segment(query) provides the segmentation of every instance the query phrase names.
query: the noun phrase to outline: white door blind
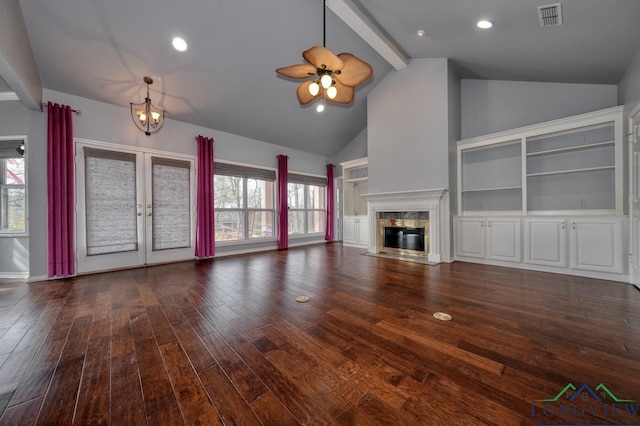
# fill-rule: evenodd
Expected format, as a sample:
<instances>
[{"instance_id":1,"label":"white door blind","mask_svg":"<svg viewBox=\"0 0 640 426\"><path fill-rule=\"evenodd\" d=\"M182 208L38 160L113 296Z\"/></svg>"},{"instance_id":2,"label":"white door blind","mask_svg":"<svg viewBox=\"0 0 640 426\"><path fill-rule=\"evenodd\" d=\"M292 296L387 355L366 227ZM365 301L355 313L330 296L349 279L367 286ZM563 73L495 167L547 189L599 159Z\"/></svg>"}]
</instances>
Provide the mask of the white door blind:
<instances>
[{"instance_id":1,"label":"white door blind","mask_svg":"<svg viewBox=\"0 0 640 426\"><path fill-rule=\"evenodd\" d=\"M153 213L152 246L153 251L189 247L191 246L190 178L190 162L184 161L152 157L152 200Z\"/></svg>"},{"instance_id":2,"label":"white door blind","mask_svg":"<svg viewBox=\"0 0 640 426\"><path fill-rule=\"evenodd\" d=\"M138 246L136 207L136 158L134 154L123 153L89 148L85 148L86 214L87 255L95 255L131 251L136 251Z\"/></svg>"}]
</instances>

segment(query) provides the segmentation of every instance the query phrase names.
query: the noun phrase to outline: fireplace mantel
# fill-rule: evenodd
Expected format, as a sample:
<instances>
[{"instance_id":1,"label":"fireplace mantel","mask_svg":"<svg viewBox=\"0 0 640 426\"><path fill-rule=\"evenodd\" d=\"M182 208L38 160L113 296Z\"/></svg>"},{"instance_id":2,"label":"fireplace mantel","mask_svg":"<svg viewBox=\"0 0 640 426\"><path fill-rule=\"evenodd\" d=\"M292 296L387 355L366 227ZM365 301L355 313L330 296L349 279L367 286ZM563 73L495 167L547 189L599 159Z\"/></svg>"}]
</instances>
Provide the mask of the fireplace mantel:
<instances>
[{"instance_id":1,"label":"fireplace mantel","mask_svg":"<svg viewBox=\"0 0 640 426\"><path fill-rule=\"evenodd\" d=\"M366 200L369 223L369 239L368 252L378 254L378 213L396 211L429 211L429 252L427 256L428 261L437 263L450 261L450 229L449 206L449 190L444 188L367 194L361 196Z\"/></svg>"}]
</instances>

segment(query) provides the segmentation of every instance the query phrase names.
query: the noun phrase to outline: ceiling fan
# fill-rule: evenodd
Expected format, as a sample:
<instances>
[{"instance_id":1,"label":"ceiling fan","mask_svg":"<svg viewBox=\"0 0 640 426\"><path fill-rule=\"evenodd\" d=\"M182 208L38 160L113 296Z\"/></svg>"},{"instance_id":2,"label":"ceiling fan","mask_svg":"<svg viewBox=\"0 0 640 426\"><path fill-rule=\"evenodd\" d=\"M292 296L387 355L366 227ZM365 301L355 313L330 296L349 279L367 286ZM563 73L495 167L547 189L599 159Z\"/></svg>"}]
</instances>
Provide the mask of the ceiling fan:
<instances>
[{"instance_id":1,"label":"ceiling fan","mask_svg":"<svg viewBox=\"0 0 640 426\"><path fill-rule=\"evenodd\" d=\"M336 55L326 47L326 6L323 0L323 46L314 46L303 52L303 58L309 63L293 65L276 69L277 74L296 79L312 78L299 85L297 89L297 96L300 104L305 105L321 96L332 102L347 104L353 101L356 87L372 75L373 71L370 65L350 53L341 53Z\"/></svg>"}]
</instances>

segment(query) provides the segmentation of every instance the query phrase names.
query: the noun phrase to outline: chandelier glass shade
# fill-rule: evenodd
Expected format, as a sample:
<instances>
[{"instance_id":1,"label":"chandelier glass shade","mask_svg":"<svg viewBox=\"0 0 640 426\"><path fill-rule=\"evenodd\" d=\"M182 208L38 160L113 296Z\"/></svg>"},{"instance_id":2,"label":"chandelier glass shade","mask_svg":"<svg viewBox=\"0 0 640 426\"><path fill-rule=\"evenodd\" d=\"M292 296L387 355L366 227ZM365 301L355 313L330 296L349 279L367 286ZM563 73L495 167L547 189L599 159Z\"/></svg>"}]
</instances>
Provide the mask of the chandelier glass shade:
<instances>
[{"instance_id":1,"label":"chandelier glass shade","mask_svg":"<svg viewBox=\"0 0 640 426\"><path fill-rule=\"evenodd\" d=\"M142 131L147 135L158 132L162 127L164 123L165 111L152 104L149 93L149 85L153 83L153 80L149 77L146 76L142 79L147 86L147 94L144 102L140 103L130 103L131 109L131 116L134 123L138 129Z\"/></svg>"}]
</instances>

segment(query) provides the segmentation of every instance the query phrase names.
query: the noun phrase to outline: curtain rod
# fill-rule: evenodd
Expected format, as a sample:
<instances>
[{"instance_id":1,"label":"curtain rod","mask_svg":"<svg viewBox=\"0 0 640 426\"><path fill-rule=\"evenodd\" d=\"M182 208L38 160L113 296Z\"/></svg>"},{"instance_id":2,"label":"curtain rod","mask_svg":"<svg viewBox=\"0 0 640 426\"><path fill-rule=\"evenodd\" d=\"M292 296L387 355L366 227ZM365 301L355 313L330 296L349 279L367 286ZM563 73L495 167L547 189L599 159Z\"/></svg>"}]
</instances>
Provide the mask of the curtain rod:
<instances>
[{"instance_id":1,"label":"curtain rod","mask_svg":"<svg viewBox=\"0 0 640 426\"><path fill-rule=\"evenodd\" d=\"M81 110L72 109L71 111L76 114L79 115L83 114L82 113ZM48 104L43 102L42 105L44 107L48 107Z\"/></svg>"}]
</instances>

